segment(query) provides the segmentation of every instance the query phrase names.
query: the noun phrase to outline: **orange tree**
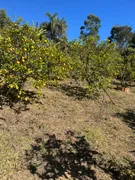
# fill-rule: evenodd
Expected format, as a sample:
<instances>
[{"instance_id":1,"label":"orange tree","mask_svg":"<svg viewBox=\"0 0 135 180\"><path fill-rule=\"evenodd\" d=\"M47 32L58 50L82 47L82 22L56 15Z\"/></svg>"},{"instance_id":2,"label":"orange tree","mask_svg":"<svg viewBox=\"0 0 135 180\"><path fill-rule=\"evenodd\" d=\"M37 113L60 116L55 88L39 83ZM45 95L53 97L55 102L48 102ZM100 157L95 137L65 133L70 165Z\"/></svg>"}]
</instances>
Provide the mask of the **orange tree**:
<instances>
[{"instance_id":1,"label":"orange tree","mask_svg":"<svg viewBox=\"0 0 135 180\"><path fill-rule=\"evenodd\" d=\"M125 88L130 86L133 82L134 84L135 78L135 49L131 47L127 47L129 48L119 50L121 54L122 58L122 61L119 76L118 74L118 79L119 79L121 83L121 87Z\"/></svg>"},{"instance_id":2,"label":"orange tree","mask_svg":"<svg viewBox=\"0 0 135 180\"><path fill-rule=\"evenodd\" d=\"M113 79L118 75L120 67L121 58L115 47L115 43L110 43L109 40L102 42L98 44L98 39L97 37L89 36L84 42L74 41L70 43L71 45L71 55L74 61L73 62L73 70L76 75L77 78L84 80L88 83L88 87L91 92L98 91L101 89L104 89L110 85L112 80Z\"/></svg>"},{"instance_id":3,"label":"orange tree","mask_svg":"<svg viewBox=\"0 0 135 180\"><path fill-rule=\"evenodd\" d=\"M34 83L32 84L37 88L42 86L46 84L49 80L53 79L53 80L66 77L68 75L68 71L69 67L65 65L68 64L68 59L63 52L61 52L59 48L57 48L53 42L49 42L44 36L41 38L42 34L41 30L33 26L30 26L24 23L16 21L18 23L12 23L7 29L6 27L0 30L0 86L4 88L6 92L11 94L19 98L24 94L23 88L24 84L28 79L32 79Z\"/></svg>"}]
</instances>

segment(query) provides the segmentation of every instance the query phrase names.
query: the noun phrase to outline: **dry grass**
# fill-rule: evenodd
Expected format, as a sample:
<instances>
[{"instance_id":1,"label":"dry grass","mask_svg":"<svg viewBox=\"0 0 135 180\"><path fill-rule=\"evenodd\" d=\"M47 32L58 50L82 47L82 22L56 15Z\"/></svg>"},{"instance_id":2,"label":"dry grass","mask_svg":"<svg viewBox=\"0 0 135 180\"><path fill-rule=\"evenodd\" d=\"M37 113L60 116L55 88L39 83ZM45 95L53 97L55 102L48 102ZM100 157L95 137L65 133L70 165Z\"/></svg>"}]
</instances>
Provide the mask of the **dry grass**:
<instances>
[{"instance_id":1,"label":"dry grass","mask_svg":"<svg viewBox=\"0 0 135 180\"><path fill-rule=\"evenodd\" d=\"M90 144L99 152L103 154L106 159L115 159L116 163L121 164L126 164L128 159L133 160L134 157L132 153L129 152L135 149L134 143L135 137L133 126L132 128L129 123L124 122L124 119L122 115L124 113L129 109L134 110L134 105L135 99L134 88L129 94L111 89L110 88L109 93L115 103L115 106L111 104L109 99L104 93L104 98L100 98L96 100L92 100L85 97L84 99L79 100L75 95L70 92L70 97L68 93L67 94L68 89L65 90L44 88L43 91L43 97L40 97L38 101L33 101L33 103L27 105L27 110L21 103L17 104L12 108L5 106L0 112L0 179L15 179L19 180L26 179L38 179L38 177L31 174L27 169L25 162L25 150L30 148L32 143L36 137L43 137L45 133L54 134L61 139L66 139L65 133L69 130L73 131L81 135L84 135ZM104 172L96 167L97 178L98 180L103 179L112 179ZM71 87L70 91L73 89Z\"/></svg>"}]
</instances>

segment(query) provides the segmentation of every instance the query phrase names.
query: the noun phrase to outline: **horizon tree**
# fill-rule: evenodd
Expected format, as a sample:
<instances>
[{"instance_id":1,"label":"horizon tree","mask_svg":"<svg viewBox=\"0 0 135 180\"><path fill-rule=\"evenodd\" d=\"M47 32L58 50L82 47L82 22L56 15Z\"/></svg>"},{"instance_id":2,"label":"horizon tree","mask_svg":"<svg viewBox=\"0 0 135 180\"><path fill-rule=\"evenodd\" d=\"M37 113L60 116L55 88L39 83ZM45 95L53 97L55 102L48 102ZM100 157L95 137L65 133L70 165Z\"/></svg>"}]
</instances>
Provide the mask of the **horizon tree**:
<instances>
[{"instance_id":1,"label":"horizon tree","mask_svg":"<svg viewBox=\"0 0 135 180\"><path fill-rule=\"evenodd\" d=\"M61 20L58 16L58 13L50 14L52 13L47 12L45 15L48 17L49 21L45 21L40 24L40 28L46 31L44 33L47 38L51 40L57 41L59 38L62 39L67 37L67 26L68 28L65 18L61 18Z\"/></svg>"},{"instance_id":2,"label":"horizon tree","mask_svg":"<svg viewBox=\"0 0 135 180\"><path fill-rule=\"evenodd\" d=\"M80 27L80 39L86 40L85 39L89 36L97 36L99 32L99 28L101 27L101 21L99 17L92 14L90 14L86 17L88 18L84 21L84 25Z\"/></svg>"},{"instance_id":3,"label":"horizon tree","mask_svg":"<svg viewBox=\"0 0 135 180\"><path fill-rule=\"evenodd\" d=\"M2 28L8 25L12 22L10 18L8 17L5 9L0 9L0 28Z\"/></svg>"}]
</instances>

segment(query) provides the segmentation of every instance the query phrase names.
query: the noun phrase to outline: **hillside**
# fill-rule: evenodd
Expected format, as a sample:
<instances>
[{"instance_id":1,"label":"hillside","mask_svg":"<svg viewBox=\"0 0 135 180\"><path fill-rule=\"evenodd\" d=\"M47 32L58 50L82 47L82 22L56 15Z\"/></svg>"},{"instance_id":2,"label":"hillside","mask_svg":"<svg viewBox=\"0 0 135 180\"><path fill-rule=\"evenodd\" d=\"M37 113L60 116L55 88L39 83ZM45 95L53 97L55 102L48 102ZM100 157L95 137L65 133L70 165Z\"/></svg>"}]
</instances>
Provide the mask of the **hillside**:
<instances>
[{"instance_id":1,"label":"hillside","mask_svg":"<svg viewBox=\"0 0 135 180\"><path fill-rule=\"evenodd\" d=\"M79 87L73 82L68 81L60 84L58 87L48 87L43 88L43 96L37 98L31 97L30 101L27 105L22 103L16 103L11 109L8 105L4 104L0 110L0 179L20 180L49 179L93 179L102 180L123 179L128 178L127 173L131 174L131 179L134 178L133 171L130 172L131 166L129 163L135 161L135 136L134 132L135 128L135 97L134 88L131 88L131 92L127 93L116 90L113 88L108 90L109 94L116 105L111 104L109 97L104 93L95 99L85 95L85 89ZM25 87L29 90L29 85Z\"/></svg>"}]
</instances>

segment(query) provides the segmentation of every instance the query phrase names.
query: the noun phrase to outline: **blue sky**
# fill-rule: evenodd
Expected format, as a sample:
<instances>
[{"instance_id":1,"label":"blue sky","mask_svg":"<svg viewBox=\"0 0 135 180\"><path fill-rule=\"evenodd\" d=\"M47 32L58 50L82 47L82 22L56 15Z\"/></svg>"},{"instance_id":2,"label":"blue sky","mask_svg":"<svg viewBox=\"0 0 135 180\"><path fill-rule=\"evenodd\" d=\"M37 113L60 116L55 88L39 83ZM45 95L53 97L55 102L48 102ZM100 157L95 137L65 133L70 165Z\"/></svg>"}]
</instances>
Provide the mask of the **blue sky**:
<instances>
[{"instance_id":1,"label":"blue sky","mask_svg":"<svg viewBox=\"0 0 135 180\"><path fill-rule=\"evenodd\" d=\"M61 17L65 17L66 20L68 24L68 34L69 40L76 38L79 36L80 28L81 24L82 26L85 19L86 19L88 14L93 14L99 17L101 20L100 39L103 40L107 38L113 25L128 25L132 27L134 31L135 29L135 0L80 0L19 0L1 0L0 7L5 9L9 17L13 18L13 15L18 16L20 16L26 21L32 22L32 19L35 23L37 21L40 23L46 20L45 13L48 12L53 13L58 12L60 18Z\"/></svg>"}]
</instances>

